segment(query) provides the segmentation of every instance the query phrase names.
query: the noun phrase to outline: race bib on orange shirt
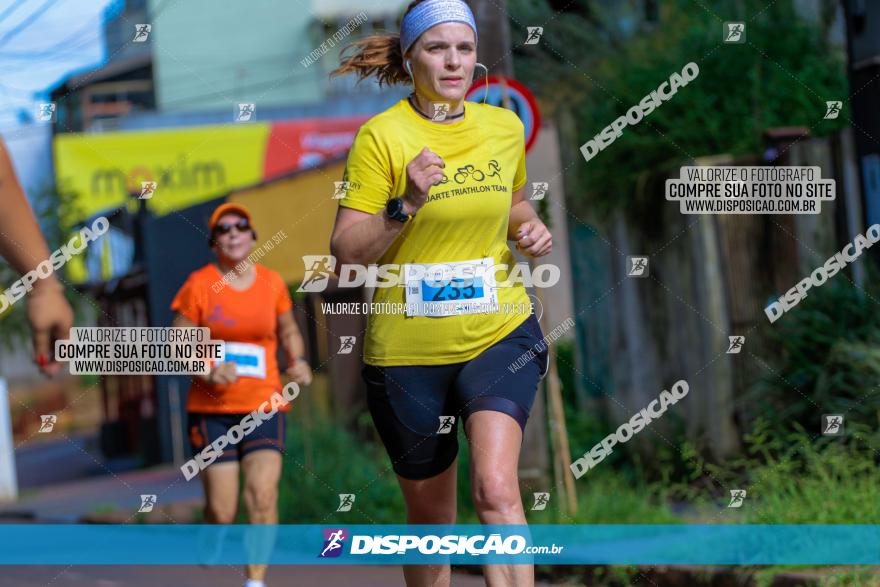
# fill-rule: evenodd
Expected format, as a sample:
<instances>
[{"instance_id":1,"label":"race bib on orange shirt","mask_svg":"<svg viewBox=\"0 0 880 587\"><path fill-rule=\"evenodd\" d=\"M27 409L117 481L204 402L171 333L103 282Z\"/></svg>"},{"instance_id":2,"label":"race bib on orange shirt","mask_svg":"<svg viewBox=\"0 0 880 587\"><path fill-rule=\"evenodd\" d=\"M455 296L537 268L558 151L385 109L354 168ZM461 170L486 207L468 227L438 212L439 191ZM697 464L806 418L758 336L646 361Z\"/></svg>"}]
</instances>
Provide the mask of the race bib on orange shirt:
<instances>
[{"instance_id":1,"label":"race bib on orange shirt","mask_svg":"<svg viewBox=\"0 0 880 587\"><path fill-rule=\"evenodd\" d=\"M244 376L265 379L266 375L266 359L265 350L262 346L253 344L236 342L225 342L225 362L234 362L236 366L236 374L240 377Z\"/></svg>"}]
</instances>

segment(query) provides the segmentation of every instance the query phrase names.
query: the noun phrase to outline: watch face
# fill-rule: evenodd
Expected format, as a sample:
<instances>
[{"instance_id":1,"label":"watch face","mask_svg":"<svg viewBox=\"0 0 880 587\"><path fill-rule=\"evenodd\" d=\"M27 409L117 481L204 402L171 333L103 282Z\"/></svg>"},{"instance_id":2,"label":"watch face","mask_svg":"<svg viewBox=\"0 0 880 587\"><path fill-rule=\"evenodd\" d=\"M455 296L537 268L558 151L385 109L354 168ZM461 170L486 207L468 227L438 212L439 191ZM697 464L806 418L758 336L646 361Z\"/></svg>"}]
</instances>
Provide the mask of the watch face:
<instances>
[{"instance_id":1,"label":"watch face","mask_svg":"<svg viewBox=\"0 0 880 587\"><path fill-rule=\"evenodd\" d=\"M405 222L409 217L403 213L403 201L399 198L395 198L388 201L386 208L387 214L393 219Z\"/></svg>"}]
</instances>

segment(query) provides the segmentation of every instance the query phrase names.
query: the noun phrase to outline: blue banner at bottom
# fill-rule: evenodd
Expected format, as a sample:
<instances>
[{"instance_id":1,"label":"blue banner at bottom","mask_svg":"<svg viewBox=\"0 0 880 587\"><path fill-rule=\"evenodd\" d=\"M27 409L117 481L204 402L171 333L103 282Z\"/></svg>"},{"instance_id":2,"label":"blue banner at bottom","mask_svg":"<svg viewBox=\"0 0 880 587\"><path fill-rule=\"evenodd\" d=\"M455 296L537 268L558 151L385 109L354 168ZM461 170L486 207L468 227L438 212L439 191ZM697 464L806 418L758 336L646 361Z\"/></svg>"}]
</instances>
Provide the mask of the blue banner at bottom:
<instances>
[{"instance_id":1,"label":"blue banner at bottom","mask_svg":"<svg viewBox=\"0 0 880 587\"><path fill-rule=\"evenodd\" d=\"M71 525L13 524L0 526L0 564L68 565L233 564L313 565L318 564L475 564L522 563L571 565L880 565L880 525L319 525Z\"/></svg>"}]
</instances>

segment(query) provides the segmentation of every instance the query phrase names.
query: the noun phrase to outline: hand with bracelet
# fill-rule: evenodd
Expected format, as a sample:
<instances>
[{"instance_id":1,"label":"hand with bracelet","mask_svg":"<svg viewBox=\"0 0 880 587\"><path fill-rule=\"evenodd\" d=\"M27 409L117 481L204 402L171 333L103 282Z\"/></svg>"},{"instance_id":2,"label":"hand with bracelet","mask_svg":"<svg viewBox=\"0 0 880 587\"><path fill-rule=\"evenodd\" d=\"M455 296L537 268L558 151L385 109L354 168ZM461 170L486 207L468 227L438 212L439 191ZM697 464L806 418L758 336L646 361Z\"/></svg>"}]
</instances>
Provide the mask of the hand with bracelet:
<instances>
[{"instance_id":1,"label":"hand with bracelet","mask_svg":"<svg viewBox=\"0 0 880 587\"><path fill-rule=\"evenodd\" d=\"M208 375L199 375L203 380L211 384L217 385L234 383L239 379L236 370L236 363L231 361L222 363L213 367Z\"/></svg>"},{"instance_id":2,"label":"hand with bracelet","mask_svg":"<svg viewBox=\"0 0 880 587\"><path fill-rule=\"evenodd\" d=\"M300 385L307 385L311 383L312 379L312 373L309 365L304 357L288 357L288 367L285 372L290 377L292 381Z\"/></svg>"}]
</instances>

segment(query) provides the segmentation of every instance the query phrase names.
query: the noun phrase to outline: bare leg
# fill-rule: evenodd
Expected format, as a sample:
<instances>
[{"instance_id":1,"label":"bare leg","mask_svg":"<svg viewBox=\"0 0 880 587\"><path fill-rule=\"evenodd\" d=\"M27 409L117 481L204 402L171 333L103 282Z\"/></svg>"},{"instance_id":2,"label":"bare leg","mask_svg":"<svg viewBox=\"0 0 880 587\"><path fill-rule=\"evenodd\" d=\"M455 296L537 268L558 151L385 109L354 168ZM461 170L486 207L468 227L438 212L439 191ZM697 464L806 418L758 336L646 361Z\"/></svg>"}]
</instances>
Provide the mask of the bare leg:
<instances>
[{"instance_id":1,"label":"bare leg","mask_svg":"<svg viewBox=\"0 0 880 587\"><path fill-rule=\"evenodd\" d=\"M205 494L204 520L206 524L228 525L234 522L237 514L239 490L239 463L235 461L212 464L200 474ZM205 531L199 539L199 548L204 565L216 564L222 551L225 528L218 531Z\"/></svg>"},{"instance_id":2,"label":"bare leg","mask_svg":"<svg viewBox=\"0 0 880 587\"><path fill-rule=\"evenodd\" d=\"M278 521L278 487L282 465L282 454L274 450L257 450L246 455L242 460L242 467L244 475L244 499L250 524L276 525ZM265 532L261 529L252 533L258 540L246 542L246 547L268 556L274 543L275 531ZM247 564L246 569L247 579L264 580L268 567L264 564Z\"/></svg>"},{"instance_id":3,"label":"bare leg","mask_svg":"<svg viewBox=\"0 0 880 587\"><path fill-rule=\"evenodd\" d=\"M472 495L479 519L484 524L526 524L518 482L518 463L522 434L519 424L507 414L486 410L476 412L468 417L465 427L470 447ZM532 587L534 583L534 570L531 564L484 565L484 576L489 587Z\"/></svg>"},{"instance_id":4,"label":"bare leg","mask_svg":"<svg viewBox=\"0 0 880 587\"><path fill-rule=\"evenodd\" d=\"M215 463L211 465L200 474L205 492L205 509L204 513L205 521L210 524L230 524L234 522L238 507L239 485L239 465L237 461Z\"/></svg>"},{"instance_id":5,"label":"bare leg","mask_svg":"<svg viewBox=\"0 0 880 587\"><path fill-rule=\"evenodd\" d=\"M398 481L404 494L407 510L407 524L454 524L456 517L456 493L457 457L445 471L433 477L422 480L409 480L398 476ZM451 570L449 565L403 565L406 587L449 587L451 578Z\"/></svg>"}]
</instances>

